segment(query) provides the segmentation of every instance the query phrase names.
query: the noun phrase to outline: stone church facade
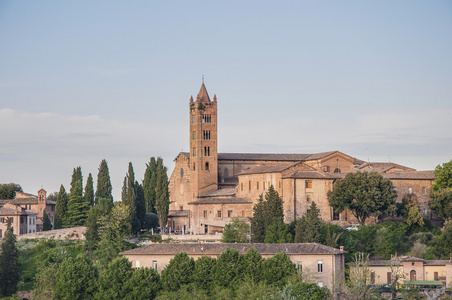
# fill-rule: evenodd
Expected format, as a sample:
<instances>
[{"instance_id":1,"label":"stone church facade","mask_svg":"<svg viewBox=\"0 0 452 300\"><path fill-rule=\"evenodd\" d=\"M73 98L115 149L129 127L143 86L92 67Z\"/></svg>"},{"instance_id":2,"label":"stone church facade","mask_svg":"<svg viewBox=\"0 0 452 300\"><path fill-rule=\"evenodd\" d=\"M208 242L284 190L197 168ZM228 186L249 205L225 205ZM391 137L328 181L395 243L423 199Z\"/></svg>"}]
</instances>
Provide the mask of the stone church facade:
<instances>
[{"instance_id":1,"label":"stone church facade","mask_svg":"<svg viewBox=\"0 0 452 300\"><path fill-rule=\"evenodd\" d=\"M345 226L357 222L349 210L337 215L328 204L327 193L332 189L334 181L344 177L348 172L365 171L376 171L392 181L398 195L397 201L400 202L404 194L413 193L417 195L422 213L429 218L435 218L428 206L428 202L432 184L435 178L433 171L420 171L393 163L375 163L363 161L338 151L304 154L231 153L218 153L217 97L210 98L203 82L196 99L190 98L189 107L189 120L190 152L180 152L175 159L175 167L170 177L169 186L171 204L167 226L174 230L199 234L221 232L226 224L235 216L248 220L252 217L253 207L261 194L265 194L269 187L273 186L284 201L285 222L289 223L299 218L306 213L313 200L319 209L323 220Z\"/></svg>"}]
</instances>

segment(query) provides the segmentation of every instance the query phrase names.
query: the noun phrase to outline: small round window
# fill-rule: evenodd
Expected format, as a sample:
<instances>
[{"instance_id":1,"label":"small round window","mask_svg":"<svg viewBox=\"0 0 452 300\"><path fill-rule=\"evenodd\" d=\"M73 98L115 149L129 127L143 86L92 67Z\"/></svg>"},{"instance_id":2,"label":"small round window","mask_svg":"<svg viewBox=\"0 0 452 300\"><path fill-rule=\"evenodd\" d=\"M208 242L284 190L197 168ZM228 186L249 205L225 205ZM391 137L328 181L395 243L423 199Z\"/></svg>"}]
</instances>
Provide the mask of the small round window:
<instances>
[{"instance_id":1,"label":"small round window","mask_svg":"<svg viewBox=\"0 0 452 300\"><path fill-rule=\"evenodd\" d=\"M182 167L180 170L180 177L183 178L184 174L184 170Z\"/></svg>"}]
</instances>

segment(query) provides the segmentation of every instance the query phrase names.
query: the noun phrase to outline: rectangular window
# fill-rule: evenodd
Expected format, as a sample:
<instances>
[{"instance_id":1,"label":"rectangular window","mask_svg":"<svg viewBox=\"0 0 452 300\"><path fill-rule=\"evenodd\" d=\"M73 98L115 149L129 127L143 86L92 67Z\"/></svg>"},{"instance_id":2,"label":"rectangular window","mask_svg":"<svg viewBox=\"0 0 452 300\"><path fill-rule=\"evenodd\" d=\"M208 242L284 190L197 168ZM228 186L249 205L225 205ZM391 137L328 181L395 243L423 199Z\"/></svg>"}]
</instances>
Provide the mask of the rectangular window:
<instances>
[{"instance_id":1,"label":"rectangular window","mask_svg":"<svg viewBox=\"0 0 452 300\"><path fill-rule=\"evenodd\" d=\"M153 261L152 263L152 267L156 272L157 270L157 261Z\"/></svg>"},{"instance_id":2,"label":"rectangular window","mask_svg":"<svg viewBox=\"0 0 452 300\"><path fill-rule=\"evenodd\" d=\"M312 188L312 180L306 180L305 182L306 188Z\"/></svg>"},{"instance_id":3,"label":"rectangular window","mask_svg":"<svg viewBox=\"0 0 452 300\"><path fill-rule=\"evenodd\" d=\"M318 272L321 273L323 272L323 262L322 261L318 261Z\"/></svg>"},{"instance_id":4,"label":"rectangular window","mask_svg":"<svg viewBox=\"0 0 452 300\"><path fill-rule=\"evenodd\" d=\"M318 285L321 289L323 287L323 283L324 282L320 281L319 280Z\"/></svg>"},{"instance_id":5,"label":"rectangular window","mask_svg":"<svg viewBox=\"0 0 452 300\"><path fill-rule=\"evenodd\" d=\"M259 190L259 182L257 182L257 190Z\"/></svg>"},{"instance_id":6,"label":"rectangular window","mask_svg":"<svg viewBox=\"0 0 452 300\"><path fill-rule=\"evenodd\" d=\"M196 123L196 115L193 115L192 118L192 123Z\"/></svg>"},{"instance_id":7,"label":"rectangular window","mask_svg":"<svg viewBox=\"0 0 452 300\"><path fill-rule=\"evenodd\" d=\"M269 180L267 186L269 189L271 186L271 182Z\"/></svg>"},{"instance_id":8,"label":"rectangular window","mask_svg":"<svg viewBox=\"0 0 452 300\"><path fill-rule=\"evenodd\" d=\"M251 190L251 181L249 181L249 190Z\"/></svg>"},{"instance_id":9,"label":"rectangular window","mask_svg":"<svg viewBox=\"0 0 452 300\"><path fill-rule=\"evenodd\" d=\"M192 153L193 153L192 156L195 157L196 155L196 149L194 146Z\"/></svg>"},{"instance_id":10,"label":"rectangular window","mask_svg":"<svg viewBox=\"0 0 452 300\"><path fill-rule=\"evenodd\" d=\"M279 181L279 189L281 189L281 181Z\"/></svg>"},{"instance_id":11,"label":"rectangular window","mask_svg":"<svg viewBox=\"0 0 452 300\"><path fill-rule=\"evenodd\" d=\"M138 259L135 263L135 267L138 268L140 268L140 262Z\"/></svg>"},{"instance_id":12,"label":"rectangular window","mask_svg":"<svg viewBox=\"0 0 452 300\"><path fill-rule=\"evenodd\" d=\"M194 141L196 138L196 131L193 131L192 138Z\"/></svg>"},{"instance_id":13,"label":"rectangular window","mask_svg":"<svg viewBox=\"0 0 452 300\"><path fill-rule=\"evenodd\" d=\"M311 199L311 196L309 195L307 195L306 199L308 203Z\"/></svg>"},{"instance_id":14,"label":"rectangular window","mask_svg":"<svg viewBox=\"0 0 452 300\"><path fill-rule=\"evenodd\" d=\"M434 272L434 279L435 281L439 281L439 277L438 272Z\"/></svg>"},{"instance_id":15,"label":"rectangular window","mask_svg":"<svg viewBox=\"0 0 452 300\"><path fill-rule=\"evenodd\" d=\"M210 130L204 130L203 133L203 139L206 140L210 140Z\"/></svg>"},{"instance_id":16,"label":"rectangular window","mask_svg":"<svg viewBox=\"0 0 452 300\"><path fill-rule=\"evenodd\" d=\"M412 194L412 188L410 187L408 187L408 194Z\"/></svg>"},{"instance_id":17,"label":"rectangular window","mask_svg":"<svg viewBox=\"0 0 452 300\"><path fill-rule=\"evenodd\" d=\"M207 212L205 209L203 212L203 217L206 218L207 218Z\"/></svg>"},{"instance_id":18,"label":"rectangular window","mask_svg":"<svg viewBox=\"0 0 452 300\"><path fill-rule=\"evenodd\" d=\"M202 122L205 123L211 123L211 115L209 114L203 114L202 119L203 117Z\"/></svg>"},{"instance_id":19,"label":"rectangular window","mask_svg":"<svg viewBox=\"0 0 452 300\"><path fill-rule=\"evenodd\" d=\"M302 262L301 261L297 261L296 267L298 272L301 273L302 271Z\"/></svg>"},{"instance_id":20,"label":"rectangular window","mask_svg":"<svg viewBox=\"0 0 452 300\"><path fill-rule=\"evenodd\" d=\"M29 219L29 225L33 224L32 223L32 219L30 217Z\"/></svg>"},{"instance_id":21,"label":"rectangular window","mask_svg":"<svg viewBox=\"0 0 452 300\"><path fill-rule=\"evenodd\" d=\"M222 217L222 212L223 211L219 210L217 212L217 217L220 218Z\"/></svg>"},{"instance_id":22,"label":"rectangular window","mask_svg":"<svg viewBox=\"0 0 452 300\"><path fill-rule=\"evenodd\" d=\"M233 210L232 212L232 210L228 210L228 216L229 218L232 217Z\"/></svg>"},{"instance_id":23,"label":"rectangular window","mask_svg":"<svg viewBox=\"0 0 452 300\"><path fill-rule=\"evenodd\" d=\"M394 187L394 190L397 194L397 187Z\"/></svg>"},{"instance_id":24,"label":"rectangular window","mask_svg":"<svg viewBox=\"0 0 452 300\"><path fill-rule=\"evenodd\" d=\"M0 229L0 239L3 238L2 231L2 229Z\"/></svg>"},{"instance_id":25,"label":"rectangular window","mask_svg":"<svg viewBox=\"0 0 452 300\"><path fill-rule=\"evenodd\" d=\"M244 210L242 210L242 217L246 217L246 211Z\"/></svg>"},{"instance_id":26,"label":"rectangular window","mask_svg":"<svg viewBox=\"0 0 452 300\"><path fill-rule=\"evenodd\" d=\"M196 165L197 164L193 163L193 171L197 170L196 169Z\"/></svg>"},{"instance_id":27,"label":"rectangular window","mask_svg":"<svg viewBox=\"0 0 452 300\"><path fill-rule=\"evenodd\" d=\"M391 272L387 272L387 284L389 284L390 286L392 279L392 273Z\"/></svg>"},{"instance_id":28,"label":"rectangular window","mask_svg":"<svg viewBox=\"0 0 452 300\"><path fill-rule=\"evenodd\" d=\"M35 225L35 220L37 219L33 218L33 225Z\"/></svg>"},{"instance_id":29,"label":"rectangular window","mask_svg":"<svg viewBox=\"0 0 452 300\"><path fill-rule=\"evenodd\" d=\"M21 224L25 223L25 218L21 216L20 218L20 222Z\"/></svg>"},{"instance_id":30,"label":"rectangular window","mask_svg":"<svg viewBox=\"0 0 452 300\"><path fill-rule=\"evenodd\" d=\"M425 195L426 193L426 187L422 187L422 194Z\"/></svg>"},{"instance_id":31,"label":"rectangular window","mask_svg":"<svg viewBox=\"0 0 452 300\"><path fill-rule=\"evenodd\" d=\"M333 212L333 220L335 221L339 220L340 216L340 214L336 212Z\"/></svg>"},{"instance_id":32,"label":"rectangular window","mask_svg":"<svg viewBox=\"0 0 452 300\"><path fill-rule=\"evenodd\" d=\"M263 183L263 190L265 190L265 180Z\"/></svg>"},{"instance_id":33,"label":"rectangular window","mask_svg":"<svg viewBox=\"0 0 452 300\"><path fill-rule=\"evenodd\" d=\"M205 170L209 170L209 162L206 162L205 165Z\"/></svg>"},{"instance_id":34,"label":"rectangular window","mask_svg":"<svg viewBox=\"0 0 452 300\"><path fill-rule=\"evenodd\" d=\"M243 191L243 183L241 183L241 191Z\"/></svg>"}]
</instances>

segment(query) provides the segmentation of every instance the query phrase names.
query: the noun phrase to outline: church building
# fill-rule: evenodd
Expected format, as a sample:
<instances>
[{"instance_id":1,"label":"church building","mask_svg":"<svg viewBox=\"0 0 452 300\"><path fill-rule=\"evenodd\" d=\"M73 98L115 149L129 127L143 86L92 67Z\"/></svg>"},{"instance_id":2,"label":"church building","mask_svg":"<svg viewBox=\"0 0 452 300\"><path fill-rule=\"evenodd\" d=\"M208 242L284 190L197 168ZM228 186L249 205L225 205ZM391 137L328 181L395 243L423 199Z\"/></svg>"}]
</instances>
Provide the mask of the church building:
<instances>
[{"instance_id":1,"label":"church building","mask_svg":"<svg viewBox=\"0 0 452 300\"><path fill-rule=\"evenodd\" d=\"M175 159L175 167L170 177L169 186L171 204L168 219L168 226L173 230L187 233L202 234L221 232L226 224L236 216L248 221L253 212L253 207L261 194L265 194L270 186L274 187L284 201L285 222L290 223L305 214L314 200L324 221L346 226L357 222L350 212L346 210L339 214L334 212L328 203L327 194L332 188L335 180L342 178L349 172L377 171L384 177L391 180L398 195L397 202L401 202L403 195L413 193L417 195L421 210L424 216L431 219L435 217L428 206L429 196L434 179L434 171L417 171L412 168L392 163L380 162L376 163L363 161L338 151L302 154L238 153L218 153L217 95L211 99L203 82L196 99L190 98L188 109L189 119L190 152L180 152Z\"/></svg>"}]
</instances>

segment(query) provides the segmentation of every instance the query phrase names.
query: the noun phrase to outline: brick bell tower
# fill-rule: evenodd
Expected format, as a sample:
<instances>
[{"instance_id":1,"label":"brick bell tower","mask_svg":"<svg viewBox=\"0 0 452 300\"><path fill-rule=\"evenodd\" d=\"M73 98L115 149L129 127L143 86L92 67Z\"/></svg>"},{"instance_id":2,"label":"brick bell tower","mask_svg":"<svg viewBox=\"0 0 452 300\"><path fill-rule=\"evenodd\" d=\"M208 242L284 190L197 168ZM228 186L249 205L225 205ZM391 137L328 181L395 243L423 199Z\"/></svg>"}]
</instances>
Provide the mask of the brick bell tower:
<instances>
[{"instance_id":1,"label":"brick bell tower","mask_svg":"<svg viewBox=\"0 0 452 300\"><path fill-rule=\"evenodd\" d=\"M217 99L215 94L212 102L210 99L203 81L201 88L194 102L192 96L190 100L189 108L190 116L190 182L193 199L207 192L218 189L218 169L217 138Z\"/></svg>"}]
</instances>

